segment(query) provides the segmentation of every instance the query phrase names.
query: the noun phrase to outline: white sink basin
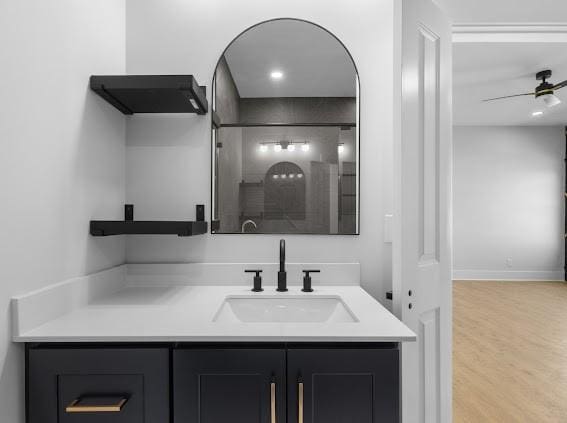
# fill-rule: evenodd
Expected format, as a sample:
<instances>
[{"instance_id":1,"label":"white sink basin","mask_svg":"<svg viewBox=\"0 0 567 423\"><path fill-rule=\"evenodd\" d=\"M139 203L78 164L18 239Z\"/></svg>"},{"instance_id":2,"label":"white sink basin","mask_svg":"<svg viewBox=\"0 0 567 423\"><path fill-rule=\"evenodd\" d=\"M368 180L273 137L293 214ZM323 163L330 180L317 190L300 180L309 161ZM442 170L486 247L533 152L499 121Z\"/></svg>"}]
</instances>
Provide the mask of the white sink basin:
<instances>
[{"instance_id":1,"label":"white sink basin","mask_svg":"<svg viewBox=\"0 0 567 423\"><path fill-rule=\"evenodd\" d=\"M236 322L275 323L317 323L330 322L339 323L358 322L356 318L339 296L230 296L226 298L213 319L214 322L232 323Z\"/></svg>"}]
</instances>

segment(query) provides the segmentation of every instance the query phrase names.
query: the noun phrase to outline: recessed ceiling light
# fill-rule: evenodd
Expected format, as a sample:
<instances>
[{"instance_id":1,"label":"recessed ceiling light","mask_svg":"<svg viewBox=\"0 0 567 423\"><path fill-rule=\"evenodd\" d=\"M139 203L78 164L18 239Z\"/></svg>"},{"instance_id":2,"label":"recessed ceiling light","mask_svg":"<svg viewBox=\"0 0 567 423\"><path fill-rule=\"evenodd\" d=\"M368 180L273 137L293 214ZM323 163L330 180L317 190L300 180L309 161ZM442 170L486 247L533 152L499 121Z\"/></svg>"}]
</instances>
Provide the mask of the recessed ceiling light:
<instances>
[{"instance_id":1,"label":"recessed ceiling light","mask_svg":"<svg viewBox=\"0 0 567 423\"><path fill-rule=\"evenodd\" d=\"M308 143L303 143L301 147L302 151L306 152L309 151L310 147Z\"/></svg>"},{"instance_id":2,"label":"recessed ceiling light","mask_svg":"<svg viewBox=\"0 0 567 423\"><path fill-rule=\"evenodd\" d=\"M542 115L545 113L542 111L536 111L532 113L533 118L534 117L537 117Z\"/></svg>"},{"instance_id":3,"label":"recessed ceiling light","mask_svg":"<svg viewBox=\"0 0 567 423\"><path fill-rule=\"evenodd\" d=\"M275 152L279 152L283 149L282 148L281 144L274 144L274 150Z\"/></svg>"},{"instance_id":4,"label":"recessed ceiling light","mask_svg":"<svg viewBox=\"0 0 567 423\"><path fill-rule=\"evenodd\" d=\"M289 144L287 148L287 150L291 152L295 151L295 145L293 144Z\"/></svg>"},{"instance_id":5,"label":"recessed ceiling light","mask_svg":"<svg viewBox=\"0 0 567 423\"><path fill-rule=\"evenodd\" d=\"M268 148L269 147L265 144L261 144L260 147L260 151L263 152L267 152Z\"/></svg>"},{"instance_id":6,"label":"recessed ceiling light","mask_svg":"<svg viewBox=\"0 0 567 423\"><path fill-rule=\"evenodd\" d=\"M273 79L278 80L283 78L283 72L277 70L270 72L270 77Z\"/></svg>"}]
</instances>

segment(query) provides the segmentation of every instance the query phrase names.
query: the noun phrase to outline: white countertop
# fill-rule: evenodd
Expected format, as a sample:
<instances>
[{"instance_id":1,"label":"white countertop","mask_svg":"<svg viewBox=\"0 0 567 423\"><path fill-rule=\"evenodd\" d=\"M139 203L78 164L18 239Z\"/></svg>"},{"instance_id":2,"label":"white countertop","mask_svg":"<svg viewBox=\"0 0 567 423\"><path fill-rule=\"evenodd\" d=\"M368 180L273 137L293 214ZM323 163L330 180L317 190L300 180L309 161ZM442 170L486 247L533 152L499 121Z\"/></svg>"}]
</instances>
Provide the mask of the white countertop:
<instances>
[{"instance_id":1,"label":"white countertop","mask_svg":"<svg viewBox=\"0 0 567 423\"><path fill-rule=\"evenodd\" d=\"M358 286L319 286L314 293L302 293L299 286L291 286L288 293L277 293L271 286L261 293L252 293L249 286L127 286L120 290L92 301L29 330L14 335L15 342L399 342L416 340L415 334L384 307ZM346 323L228 323L214 322L213 318L227 296L237 295L272 296L300 295L311 297L325 295L339 296L359 321Z\"/></svg>"}]
</instances>

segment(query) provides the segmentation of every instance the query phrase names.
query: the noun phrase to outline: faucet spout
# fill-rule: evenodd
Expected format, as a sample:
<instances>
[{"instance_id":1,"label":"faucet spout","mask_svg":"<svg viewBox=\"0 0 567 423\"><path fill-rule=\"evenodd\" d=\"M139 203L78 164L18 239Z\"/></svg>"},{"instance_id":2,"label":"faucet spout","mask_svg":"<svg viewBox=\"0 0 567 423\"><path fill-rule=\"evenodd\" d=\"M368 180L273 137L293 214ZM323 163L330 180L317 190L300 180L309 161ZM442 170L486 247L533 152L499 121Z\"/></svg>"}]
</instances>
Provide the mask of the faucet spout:
<instances>
[{"instance_id":1,"label":"faucet spout","mask_svg":"<svg viewBox=\"0 0 567 423\"><path fill-rule=\"evenodd\" d=\"M280 249L279 253L280 267L279 271L281 272L285 272L285 241L286 240L282 239L280 241Z\"/></svg>"},{"instance_id":2,"label":"faucet spout","mask_svg":"<svg viewBox=\"0 0 567 423\"><path fill-rule=\"evenodd\" d=\"M280 266L278 274L278 279L277 292L284 292L288 291L287 286L287 274L285 270L285 240L281 238L280 243L280 248L279 252Z\"/></svg>"}]
</instances>

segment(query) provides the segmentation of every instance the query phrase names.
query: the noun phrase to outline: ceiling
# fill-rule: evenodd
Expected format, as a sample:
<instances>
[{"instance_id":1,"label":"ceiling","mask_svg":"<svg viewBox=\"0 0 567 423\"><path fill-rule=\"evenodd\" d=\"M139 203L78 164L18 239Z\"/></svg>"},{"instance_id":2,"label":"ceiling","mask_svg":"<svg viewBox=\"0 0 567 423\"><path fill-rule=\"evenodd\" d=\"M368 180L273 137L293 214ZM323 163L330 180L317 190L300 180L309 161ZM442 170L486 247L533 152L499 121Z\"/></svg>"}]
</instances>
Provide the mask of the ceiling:
<instances>
[{"instance_id":1,"label":"ceiling","mask_svg":"<svg viewBox=\"0 0 567 423\"><path fill-rule=\"evenodd\" d=\"M290 20L276 20L256 27L242 34L226 51L225 56L241 97L356 97L356 71L348 52L332 35L317 26L302 21ZM270 73L276 70L283 72L284 76L279 80L270 79Z\"/></svg>"},{"instance_id":2,"label":"ceiling","mask_svg":"<svg viewBox=\"0 0 567 423\"><path fill-rule=\"evenodd\" d=\"M567 79L567 43L454 43L453 48L453 120L455 125L567 125L567 88L557 91L556 95L562 100L562 104L549 109L543 107L531 95L486 103L481 99L523 93L532 92L539 83L534 77L537 72L546 69L552 69L553 75L549 82L556 83ZM531 114L537 110L545 110L545 115L534 118Z\"/></svg>"}]
</instances>

